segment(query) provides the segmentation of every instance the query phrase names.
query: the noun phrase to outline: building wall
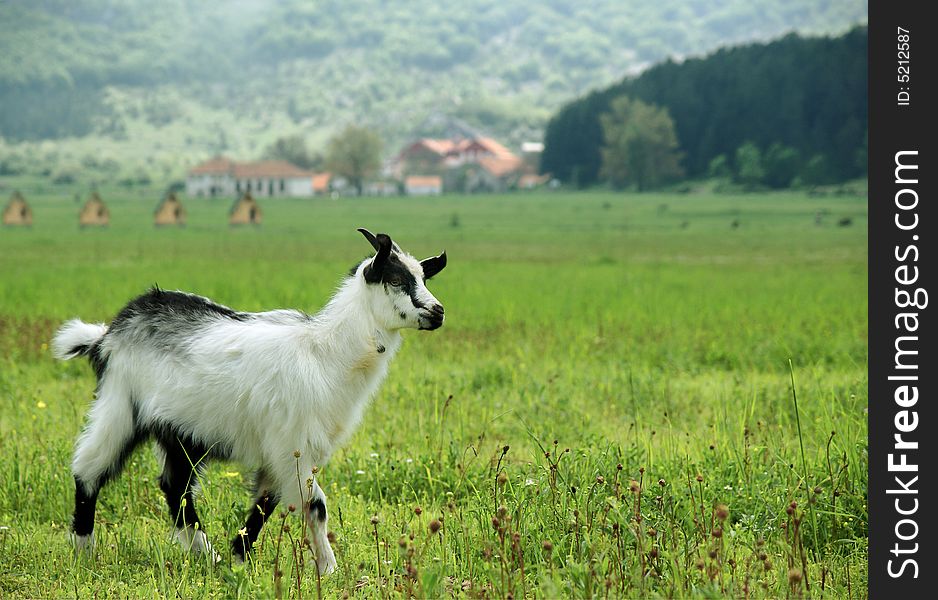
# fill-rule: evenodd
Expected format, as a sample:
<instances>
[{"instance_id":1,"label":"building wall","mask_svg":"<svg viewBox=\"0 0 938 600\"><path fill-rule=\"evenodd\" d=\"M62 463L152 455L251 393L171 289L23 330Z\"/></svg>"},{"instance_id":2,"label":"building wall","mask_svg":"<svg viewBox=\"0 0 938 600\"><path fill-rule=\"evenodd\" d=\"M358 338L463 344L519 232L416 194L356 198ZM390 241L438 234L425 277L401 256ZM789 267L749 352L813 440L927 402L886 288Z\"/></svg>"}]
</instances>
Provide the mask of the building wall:
<instances>
[{"instance_id":1,"label":"building wall","mask_svg":"<svg viewBox=\"0 0 938 600\"><path fill-rule=\"evenodd\" d=\"M188 175L186 181L186 194L191 197L231 196L235 194L234 183L230 175L210 175Z\"/></svg>"},{"instance_id":2,"label":"building wall","mask_svg":"<svg viewBox=\"0 0 938 600\"><path fill-rule=\"evenodd\" d=\"M439 195L441 194L441 188L437 185L408 185L406 191L408 195L416 196Z\"/></svg>"},{"instance_id":3,"label":"building wall","mask_svg":"<svg viewBox=\"0 0 938 600\"><path fill-rule=\"evenodd\" d=\"M311 178L274 178L264 177L235 180L231 175L189 175L186 181L186 194L191 197L233 196L242 194L248 191L255 197L273 197L277 196L304 197L313 195Z\"/></svg>"}]
</instances>

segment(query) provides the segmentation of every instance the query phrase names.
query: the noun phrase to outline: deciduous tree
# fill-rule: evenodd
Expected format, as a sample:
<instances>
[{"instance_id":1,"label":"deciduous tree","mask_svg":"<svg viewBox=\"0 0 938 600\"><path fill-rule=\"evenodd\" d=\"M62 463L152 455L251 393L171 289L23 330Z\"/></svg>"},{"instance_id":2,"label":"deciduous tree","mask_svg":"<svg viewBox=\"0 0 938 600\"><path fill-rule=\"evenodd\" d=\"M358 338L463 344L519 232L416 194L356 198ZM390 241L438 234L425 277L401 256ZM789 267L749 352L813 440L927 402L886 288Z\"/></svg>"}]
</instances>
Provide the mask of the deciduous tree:
<instances>
[{"instance_id":1,"label":"deciduous tree","mask_svg":"<svg viewBox=\"0 0 938 600\"><path fill-rule=\"evenodd\" d=\"M673 121L666 110L622 95L611 103L610 111L600 117L603 132L604 144L601 150L602 158L601 174L617 187L633 185L639 190L654 188L670 180L681 177L683 173L680 163L681 155Z\"/></svg>"}]
</instances>

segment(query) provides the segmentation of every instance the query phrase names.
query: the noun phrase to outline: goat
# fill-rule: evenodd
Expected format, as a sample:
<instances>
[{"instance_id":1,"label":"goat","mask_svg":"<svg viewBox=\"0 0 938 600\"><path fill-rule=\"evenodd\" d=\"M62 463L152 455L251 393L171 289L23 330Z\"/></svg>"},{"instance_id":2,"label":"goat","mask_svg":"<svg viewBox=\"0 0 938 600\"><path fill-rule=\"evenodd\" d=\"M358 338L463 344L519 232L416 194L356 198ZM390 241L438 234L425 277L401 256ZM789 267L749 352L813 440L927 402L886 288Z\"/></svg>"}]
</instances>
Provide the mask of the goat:
<instances>
[{"instance_id":1,"label":"goat","mask_svg":"<svg viewBox=\"0 0 938 600\"><path fill-rule=\"evenodd\" d=\"M127 304L109 326L70 320L53 337L53 351L59 359L88 356L97 377L96 395L84 429L78 438L72 463L76 492L71 533L78 550L92 550L95 507L100 489L119 474L134 448L153 437L163 466L160 481L175 527L175 537L187 550L208 553L217 562L220 558L207 539L196 511L194 491L208 459L236 460L256 470L255 498L245 524L231 542L232 555L241 562L249 555L264 523L279 503L301 509L320 575L333 571L337 561L328 541L326 498L315 477L319 467L346 441L361 420L365 406L387 373L388 365L402 343L401 329L435 330L443 325L445 310L424 284L446 266L446 252L419 262L386 236L359 229L376 252L354 267L324 308L315 316L291 309L256 313L238 312L197 295L154 288Z\"/></svg>"}]
</instances>

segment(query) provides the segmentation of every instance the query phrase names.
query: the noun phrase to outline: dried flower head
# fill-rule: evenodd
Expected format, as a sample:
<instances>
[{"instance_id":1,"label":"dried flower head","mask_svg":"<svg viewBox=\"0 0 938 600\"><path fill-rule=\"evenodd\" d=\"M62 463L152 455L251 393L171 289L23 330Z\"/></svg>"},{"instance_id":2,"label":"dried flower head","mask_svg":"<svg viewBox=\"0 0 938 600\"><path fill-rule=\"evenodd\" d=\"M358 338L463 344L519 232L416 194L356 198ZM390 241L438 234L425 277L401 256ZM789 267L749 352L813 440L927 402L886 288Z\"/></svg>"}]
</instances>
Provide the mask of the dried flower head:
<instances>
[{"instance_id":1,"label":"dried flower head","mask_svg":"<svg viewBox=\"0 0 938 600\"><path fill-rule=\"evenodd\" d=\"M372 525L377 525L380 521L378 516L376 515L375 515L371 517L370 521Z\"/></svg>"},{"instance_id":2,"label":"dried flower head","mask_svg":"<svg viewBox=\"0 0 938 600\"><path fill-rule=\"evenodd\" d=\"M436 519L432 519L429 524L429 529L431 534L435 534L442 528L442 523Z\"/></svg>"}]
</instances>

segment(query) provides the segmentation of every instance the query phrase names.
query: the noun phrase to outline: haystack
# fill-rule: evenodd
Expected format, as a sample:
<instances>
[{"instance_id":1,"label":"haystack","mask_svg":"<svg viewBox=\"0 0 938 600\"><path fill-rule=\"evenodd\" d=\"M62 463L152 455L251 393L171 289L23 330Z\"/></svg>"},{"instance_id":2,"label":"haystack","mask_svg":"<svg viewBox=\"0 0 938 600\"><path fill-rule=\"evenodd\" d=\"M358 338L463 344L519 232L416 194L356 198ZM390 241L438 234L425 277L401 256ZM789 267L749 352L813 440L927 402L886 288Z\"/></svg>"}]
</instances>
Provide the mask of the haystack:
<instances>
[{"instance_id":1,"label":"haystack","mask_svg":"<svg viewBox=\"0 0 938 600\"><path fill-rule=\"evenodd\" d=\"M248 191L239 200L234 203L229 213L229 224L233 226L236 225L245 225L249 224L258 225L262 222L262 212L259 206Z\"/></svg>"},{"instance_id":2,"label":"haystack","mask_svg":"<svg viewBox=\"0 0 938 600\"><path fill-rule=\"evenodd\" d=\"M32 226L32 211L22 195L18 191L14 191L11 196L9 201L3 209L2 218L2 224L5 226Z\"/></svg>"},{"instance_id":3,"label":"haystack","mask_svg":"<svg viewBox=\"0 0 938 600\"><path fill-rule=\"evenodd\" d=\"M184 208L177 198L175 194L171 192L162 200L156 209L154 215L154 224L157 226L184 226L186 221L186 212Z\"/></svg>"},{"instance_id":4,"label":"haystack","mask_svg":"<svg viewBox=\"0 0 938 600\"><path fill-rule=\"evenodd\" d=\"M105 226L109 225L110 214L108 208L101 199L97 192L93 192L82 208L79 214L79 224L81 228L92 226Z\"/></svg>"}]
</instances>

